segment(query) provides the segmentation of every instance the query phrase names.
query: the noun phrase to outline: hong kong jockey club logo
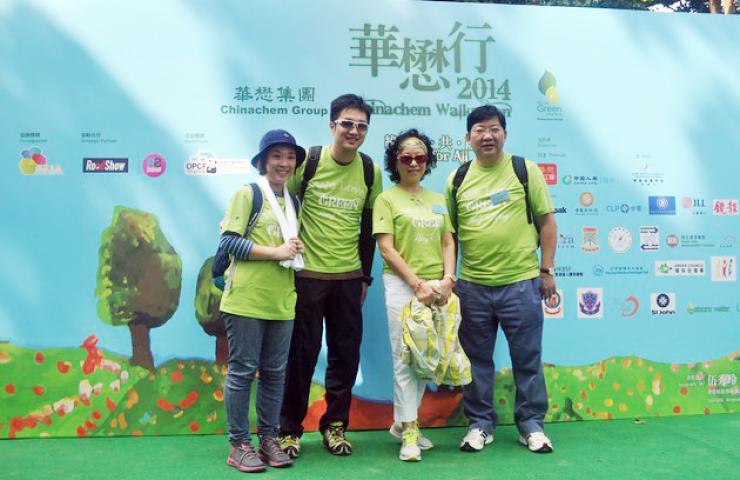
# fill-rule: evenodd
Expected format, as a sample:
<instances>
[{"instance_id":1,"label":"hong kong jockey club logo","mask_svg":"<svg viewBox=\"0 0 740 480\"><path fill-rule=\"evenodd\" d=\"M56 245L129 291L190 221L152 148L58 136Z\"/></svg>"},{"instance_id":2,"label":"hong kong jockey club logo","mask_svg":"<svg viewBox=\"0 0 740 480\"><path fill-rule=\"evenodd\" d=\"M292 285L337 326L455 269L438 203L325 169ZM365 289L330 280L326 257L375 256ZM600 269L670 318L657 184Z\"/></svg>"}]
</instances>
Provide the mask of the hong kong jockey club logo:
<instances>
[{"instance_id":1,"label":"hong kong jockey club logo","mask_svg":"<svg viewBox=\"0 0 740 480\"><path fill-rule=\"evenodd\" d=\"M577 290L578 296L578 318L599 318L603 317L602 301L603 295L602 288L580 288Z\"/></svg>"}]
</instances>

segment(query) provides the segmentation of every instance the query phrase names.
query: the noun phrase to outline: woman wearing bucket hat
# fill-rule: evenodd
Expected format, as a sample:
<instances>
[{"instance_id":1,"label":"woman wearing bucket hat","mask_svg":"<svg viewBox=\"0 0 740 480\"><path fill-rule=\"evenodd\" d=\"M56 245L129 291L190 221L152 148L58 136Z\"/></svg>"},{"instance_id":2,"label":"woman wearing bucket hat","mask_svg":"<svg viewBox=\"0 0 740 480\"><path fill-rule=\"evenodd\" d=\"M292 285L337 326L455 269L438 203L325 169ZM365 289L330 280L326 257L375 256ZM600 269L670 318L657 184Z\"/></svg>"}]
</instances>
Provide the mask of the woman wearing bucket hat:
<instances>
[{"instance_id":1,"label":"woman wearing bucket hat","mask_svg":"<svg viewBox=\"0 0 740 480\"><path fill-rule=\"evenodd\" d=\"M261 138L259 153L251 160L261 175L258 183L241 187L233 196L222 224L220 248L225 249L231 257L220 307L226 327L229 350L228 372L225 384L225 402L231 451L226 464L245 472L265 471L266 466L283 467L291 465L292 461L276 444L285 378L285 370L292 333L296 295L294 284L294 271L301 268L303 245L297 237L297 200L289 194L285 184L306 156L305 150L296 144L294 137L285 130L270 130ZM256 402L259 449L252 445L249 421L250 389L257 369L259 373Z\"/></svg>"},{"instance_id":2,"label":"woman wearing bucket hat","mask_svg":"<svg viewBox=\"0 0 740 480\"><path fill-rule=\"evenodd\" d=\"M425 305L446 305L455 282L455 249L452 234L453 229L446 211L444 198L439 194L423 188L420 182L436 166L436 158L429 138L414 128L399 134L386 148L385 157L386 170L395 186L384 191L376 199L373 210L373 230L382 256L385 261L383 277L394 373L394 422L389 433L403 440L398 458L405 461L421 461L421 451L432 448L432 443L419 432L417 417L427 380L418 378L402 357L402 325L399 319L402 309L414 296Z\"/></svg>"}]
</instances>

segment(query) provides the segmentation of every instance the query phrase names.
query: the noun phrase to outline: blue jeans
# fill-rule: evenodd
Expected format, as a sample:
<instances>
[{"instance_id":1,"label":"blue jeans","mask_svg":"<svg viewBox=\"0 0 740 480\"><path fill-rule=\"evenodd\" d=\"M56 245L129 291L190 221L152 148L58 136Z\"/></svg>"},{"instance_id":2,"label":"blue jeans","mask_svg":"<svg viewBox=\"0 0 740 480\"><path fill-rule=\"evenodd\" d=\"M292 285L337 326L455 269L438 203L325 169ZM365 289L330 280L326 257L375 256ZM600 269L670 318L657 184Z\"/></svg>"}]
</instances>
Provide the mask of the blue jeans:
<instances>
[{"instance_id":1,"label":"blue jeans","mask_svg":"<svg viewBox=\"0 0 740 480\"><path fill-rule=\"evenodd\" d=\"M259 381L256 395L257 427L259 438L273 438L278 435L279 425L279 417L283 396L286 366L294 321L276 320L262 320L222 313L226 328L229 351L228 372L225 384L225 405L227 417L229 440L231 444L250 443L251 439L249 422L250 394L251 385L257 370L259 370Z\"/></svg>"},{"instance_id":2,"label":"blue jeans","mask_svg":"<svg viewBox=\"0 0 740 480\"><path fill-rule=\"evenodd\" d=\"M461 280L457 283L456 292L460 298L462 319L459 331L460 343L471 362L472 382L463 387L464 412L469 421L469 428L479 428L490 434L496 426L497 415L495 410L493 397L495 368L493 354L499 324L508 341L516 390L515 405L515 421L519 431L525 437L532 432L543 431L544 417L548 407L546 386L542 369L541 357L543 325L543 315L539 290L540 282L539 277L498 287L489 287Z\"/></svg>"}]
</instances>

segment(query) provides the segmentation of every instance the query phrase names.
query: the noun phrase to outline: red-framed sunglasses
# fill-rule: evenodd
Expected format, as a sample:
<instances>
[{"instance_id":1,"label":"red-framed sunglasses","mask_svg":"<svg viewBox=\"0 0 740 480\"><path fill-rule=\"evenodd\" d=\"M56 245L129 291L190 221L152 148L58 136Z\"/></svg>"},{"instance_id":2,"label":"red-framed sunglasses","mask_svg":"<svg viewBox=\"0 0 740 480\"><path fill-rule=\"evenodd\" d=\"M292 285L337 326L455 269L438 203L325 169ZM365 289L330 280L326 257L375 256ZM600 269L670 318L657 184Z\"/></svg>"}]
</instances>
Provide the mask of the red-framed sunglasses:
<instances>
[{"instance_id":1,"label":"red-framed sunglasses","mask_svg":"<svg viewBox=\"0 0 740 480\"><path fill-rule=\"evenodd\" d=\"M397 157L399 161L405 165L410 165L414 161L419 165L426 164L429 159L426 154L422 154L413 156L409 154L402 154Z\"/></svg>"}]
</instances>

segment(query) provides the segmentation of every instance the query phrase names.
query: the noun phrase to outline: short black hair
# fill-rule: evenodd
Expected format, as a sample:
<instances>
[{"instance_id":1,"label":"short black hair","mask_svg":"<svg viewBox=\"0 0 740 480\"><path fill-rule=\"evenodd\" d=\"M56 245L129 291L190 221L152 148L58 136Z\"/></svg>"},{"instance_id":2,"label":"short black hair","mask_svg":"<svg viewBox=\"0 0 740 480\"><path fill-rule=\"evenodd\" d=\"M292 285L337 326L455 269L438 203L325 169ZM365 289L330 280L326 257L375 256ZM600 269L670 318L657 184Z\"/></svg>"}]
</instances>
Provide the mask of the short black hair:
<instances>
[{"instance_id":1,"label":"short black hair","mask_svg":"<svg viewBox=\"0 0 740 480\"><path fill-rule=\"evenodd\" d=\"M387 145L385 153L385 170L390 173L390 180L395 183L400 182L400 176L397 167L397 157L400 149L400 145L408 138L417 138L423 142L427 149L428 160L425 172L422 179L430 173L432 169L436 167L437 161L436 155L433 149L431 140L425 135L416 129L412 128L401 132Z\"/></svg>"},{"instance_id":2,"label":"short black hair","mask_svg":"<svg viewBox=\"0 0 740 480\"><path fill-rule=\"evenodd\" d=\"M496 107L492 105L482 105L472 110L467 118L467 132L470 133L473 125L497 117L503 129L506 130L506 119L504 114Z\"/></svg>"},{"instance_id":3,"label":"short black hair","mask_svg":"<svg viewBox=\"0 0 740 480\"><path fill-rule=\"evenodd\" d=\"M362 111L366 114L368 123L370 122L370 118L373 111L372 106L365 101L363 97L353 94L345 94L338 97L331 102L330 109L330 121L334 122L342 111L346 109L357 109Z\"/></svg>"}]
</instances>

